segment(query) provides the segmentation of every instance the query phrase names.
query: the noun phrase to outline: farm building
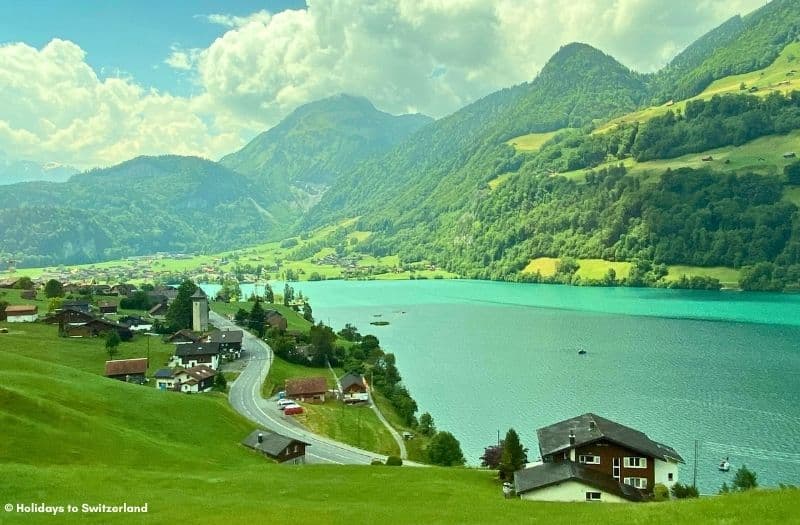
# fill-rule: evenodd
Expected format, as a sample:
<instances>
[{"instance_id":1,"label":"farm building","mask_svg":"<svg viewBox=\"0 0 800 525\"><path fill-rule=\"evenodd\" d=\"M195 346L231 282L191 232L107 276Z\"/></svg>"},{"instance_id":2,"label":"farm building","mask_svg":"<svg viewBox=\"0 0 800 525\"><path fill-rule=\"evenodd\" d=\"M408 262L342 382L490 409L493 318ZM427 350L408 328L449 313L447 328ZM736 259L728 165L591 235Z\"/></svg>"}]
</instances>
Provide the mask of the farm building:
<instances>
[{"instance_id":1,"label":"farm building","mask_svg":"<svg viewBox=\"0 0 800 525\"><path fill-rule=\"evenodd\" d=\"M242 441L243 445L256 451L281 463L301 464L305 462L305 447L310 446L308 443L275 433L268 430L260 429L262 430L255 430Z\"/></svg>"},{"instance_id":2,"label":"farm building","mask_svg":"<svg viewBox=\"0 0 800 525\"><path fill-rule=\"evenodd\" d=\"M148 358L137 358L135 359L127 359L106 361L105 366L105 376L114 379L127 382L132 382L141 383L145 382L148 365Z\"/></svg>"},{"instance_id":3,"label":"farm building","mask_svg":"<svg viewBox=\"0 0 800 525\"><path fill-rule=\"evenodd\" d=\"M37 320L38 316L38 306L34 305L10 305L5 308L5 314L7 322L11 323L14 322L33 322Z\"/></svg>"},{"instance_id":4,"label":"farm building","mask_svg":"<svg viewBox=\"0 0 800 525\"><path fill-rule=\"evenodd\" d=\"M285 383L285 387L286 397L293 400L317 402L324 402L327 391L327 382L325 377L319 376L314 377L307 377L287 379Z\"/></svg>"}]
</instances>

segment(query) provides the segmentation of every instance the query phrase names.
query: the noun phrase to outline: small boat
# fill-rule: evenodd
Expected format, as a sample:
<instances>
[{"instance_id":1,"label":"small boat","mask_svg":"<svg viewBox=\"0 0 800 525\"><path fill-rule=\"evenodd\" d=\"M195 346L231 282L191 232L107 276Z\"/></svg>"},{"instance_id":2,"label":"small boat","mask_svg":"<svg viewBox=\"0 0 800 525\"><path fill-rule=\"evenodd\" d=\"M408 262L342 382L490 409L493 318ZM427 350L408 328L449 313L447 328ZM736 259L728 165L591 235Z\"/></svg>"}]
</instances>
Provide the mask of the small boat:
<instances>
[{"instance_id":1,"label":"small boat","mask_svg":"<svg viewBox=\"0 0 800 525\"><path fill-rule=\"evenodd\" d=\"M587 353L588 352L584 349L580 349L578 352L578 355L586 355Z\"/></svg>"},{"instance_id":2,"label":"small boat","mask_svg":"<svg viewBox=\"0 0 800 525\"><path fill-rule=\"evenodd\" d=\"M726 472L730 471L730 464L727 457L719 464L719 471Z\"/></svg>"}]
</instances>

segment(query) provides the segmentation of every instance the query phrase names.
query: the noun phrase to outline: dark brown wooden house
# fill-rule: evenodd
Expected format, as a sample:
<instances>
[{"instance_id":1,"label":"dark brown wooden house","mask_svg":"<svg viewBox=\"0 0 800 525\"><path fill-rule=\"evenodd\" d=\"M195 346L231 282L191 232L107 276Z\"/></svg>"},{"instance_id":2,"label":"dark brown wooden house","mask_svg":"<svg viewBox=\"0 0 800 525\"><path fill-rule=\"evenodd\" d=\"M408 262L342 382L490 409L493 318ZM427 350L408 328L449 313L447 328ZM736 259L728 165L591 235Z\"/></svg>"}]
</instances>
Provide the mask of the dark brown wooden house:
<instances>
[{"instance_id":1,"label":"dark brown wooden house","mask_svg":"<svg viewBox=\"0 0 800 525\"><path fill-rule=\"evenodd\" d=\"M20 296L22 299L31 300L35 300L36 298L36 291L34 290L23 290L20 292Z\"/></svg>"},{"instance_id":2,"label":"dark brown wooden house","mask_svg":"<svg viewBox=\"0 0 800 525\"><path fill-rule=\"evenodd\" d=\"M226 331L215 330L208 335L208 342L215 343L219 345L220 354L230 359L237 359L241 356L243 337L243 330L224 330Z\"/></svg>"},{"instance_id":3,"label":"dark brown wooden house","mask_svg":"<svg viewBox=\"0 0 800 525\"><path fill-rule=\"evenodd\" d=\"M101 302L98 306L100 313L105 314L116 314L118 310L117 304L109 302Z\"/></svg>"},{"instance_id":4,"label":"dark brown wooden house","mask_svg":"<svg viewBox=\"0 0 800 525\"><path fill-rule=\"evenodd\" d=\"M307 377L287 379L285 383L285 392L287 398L300 401L321 402L325 402L325 395L327 392L327 381L325 377L320 376L314 377Z\"/></svg>"},{"instance_id":5,"label":"dark brown wooden house","mask_svg":"<svg viewBox=\"0 0 800 525\"><path fill-rule=\"evenodd\" d=\"M94 319L94 316L83 311L71 308L63 308L47 316L44 320L45 323L52 324L75 324L88 322Z\"/></svg>"},{"instance_id":6,"label":"dark brown wooden house","mask_svg":"<svg viewBox=\"0 0 800 525\"><path fill-rule=\"evenodd\" d=\"M279 312L275 310L266 310L266 322L269 327L274 328L281 330L286 330L288 326L288 322L286 318Z\"/></svg>"},{"instance_id":7,"label":"dark brown wooden house","mask_svg":"<svg viewBox=\"0 0 800 525\"><path fill-rule=\"evenodd\" d=\"M671 487L677 480L679 463L684 463L683 458L671 447L652 440L644 433L591 413L587 413L537 430L540 451L543 463L554 463L573 462L606 476L611 479L651 493L656 482Z\"/></svg>"},{"instance_id":8,"label":"dark brown wooden house","mask_svg":"<svg viewBox=\"0 0 800 525\"><path fill-rule=\"evenodd\" d=\"M367 386L363 376L359 374L349 373L340 378L340 386L343 394L366 393L367 391Z\"/></svg>"},{"instance_id":9,"label":"dark brown wooden house","mask_svg":"<svg viewBox=\"0 0 800 525\"><path fill-rule=\"evenodd\" d=\"M164 341L168 343L179 344L187 344L200 343L203 339L201 335L187 329L182 329L166 337Z\"/></svg>"},{"instance_id":10,"label":"dark brown wooden house","mask_svg":"<svg viewBox=\"0 0 800 525\"><path fill-rule=\"evenodd\" d=\"M148 358L137 358L135 359L113 360L105 362L105 376L113 379L128 382L144 383L148 366Z\"/></svg>"},{"instance_id":11,"label":"dark brown wooden house","mask_svg":"<svg viewBox=\"0 0 800 525\"><path fill-rule=\"evenodd\" d=\"M254 431L243 440L242 444L280 463L300 464L305 463L305 449L310 444L267 430L261 429Z\"/></svg>"},{"instance_id":12,"label":"dark brown wooden house","mask_svg":"<svg viewBox=\"0 0 800 525\"><path fill-rule=\"evenodd\" d=\"M113 331L117 332L122 340L127 340L131 339L133 335L129 327L121 324L104 319L96 318L84 323L72 323L63 325L63 334L69 337L94 337L108 334Z\"/></svg>"}]
</instances>

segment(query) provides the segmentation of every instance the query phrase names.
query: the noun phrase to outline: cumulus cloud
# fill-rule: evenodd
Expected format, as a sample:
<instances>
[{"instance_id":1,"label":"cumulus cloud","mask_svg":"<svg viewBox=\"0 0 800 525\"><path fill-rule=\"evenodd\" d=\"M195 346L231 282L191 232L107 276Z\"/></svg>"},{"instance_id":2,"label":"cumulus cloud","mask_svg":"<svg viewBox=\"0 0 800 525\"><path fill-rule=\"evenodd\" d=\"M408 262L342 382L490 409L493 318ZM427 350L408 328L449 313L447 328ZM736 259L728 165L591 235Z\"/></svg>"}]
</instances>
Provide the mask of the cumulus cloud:
<instances>
[{"instance_id":1,"label":"cumulus cloud","mask_svg":"<svg viewBox=\"0 0 800 525\"><path fill-rule=\"evenodd\" d=\"M272 125L302 104L343 91L368 97L378 108L394 113L419 111L439 118L494 90L532 79L558 47L575 40L589 43L617 57L621 62L641 72L657 69L693 40L736 13L745 13L763 4L761 0L599 0L591 2L568 0L375 0L307 0L307 8L272 14L262 11L245 18L223 14L204 15L205 20L229 29L204 50L175 47L165 52L168 66L192 77L198 96L179 97L144 89L131 78L100 78L85 61L84 53L76 44L56 39L39 50L21 43L0 46L0 100L15 102L0 106L0 147L19 156L87 166L117 162L138 154L189 153L215 158L240 146L256 133Z\"/></svg>"},{"instance_id":2,"label":"cumulus cloud","mask_svg":"<svg viewBox=\"0 0 800 525\"><path fill-rule=\"evenodd\" d=\"M0 149L18 158L53 160L82 167L113 164L137 155L172 153L215 157L238 146L241 141L240 135L216 127L194 100L143 89L128 78L99 78L85 60L85 53L72 42L55 39L39 50L22 43L0 46L0 100L13 102L0 105Z\"/></svg>"}]
</instances>

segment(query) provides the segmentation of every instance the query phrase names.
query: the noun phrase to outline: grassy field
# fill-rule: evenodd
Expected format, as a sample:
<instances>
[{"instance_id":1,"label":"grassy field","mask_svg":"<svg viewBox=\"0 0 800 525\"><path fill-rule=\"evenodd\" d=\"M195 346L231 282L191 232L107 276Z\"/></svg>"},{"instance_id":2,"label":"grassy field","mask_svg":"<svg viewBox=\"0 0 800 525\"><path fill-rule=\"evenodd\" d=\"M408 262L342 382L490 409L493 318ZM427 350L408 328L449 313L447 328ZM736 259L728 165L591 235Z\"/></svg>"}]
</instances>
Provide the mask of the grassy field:
<instances>
[{"instance_id":1,"label":"grassy field","mask_svg":"<svg viewBox=\"0 0 800 525\"><path fill-rule=\"evenodd\" d=\"M347 406L338 400L328 400L323 404L304 403L305 413L294 417L312 431L363 449L374 451L386 455L399 455L399 448L389 432L369 406Z\"/></svg>"},{"instance_id":2,"label":"grassy field","mask_svg":"<svg viewBox=\"0 0 800 525\"><path fill-rule=\"evenodd\" d=\"M547 142L553 138L556 134L567 129L567 128L551 132L537 133L533 133L516 137L509 140L506 143L514 147L517 151L528 152L536 152Z\"/></svg>"},{"instance_id":3,"label":"grassy field","mask_svg":"<svg viewBox=\"0 0 800 525\"><path fill-rule=\"evenodd\" d=\"M681 265L670 265L668 269L667 281L676 280L685 274L687 277L698 276L717 278L726 288L737 288L740 275L740 271L734 268L720 267L701 267ZM576 274L583 279L602 279L611 267L616 271L617 280L627 276L632 263L608 261L600 259L578 259L579 269ZM532 259L522 272L535 274L538 269L543 277L555 275L559 259L546 257Z\"/></svg>"},{"instance_id":4,"label":"grassy field","mask_svg":"<svg viewBox=\"0 0 800 525\"><path fill-rule=\"evenodd\" d=\"M287 330L298 330L307 332L312 323L306 320L291 308L282 304L266 303L262 303L264 310L276 310L284 316L287 320ZM215 301L211 301L209 305L212 311L224 316L230 315L234 316L239 309L243 309L250 312L253 306L253 302L235 302L227 303Z\"/></svg>"},{"instance_id":5,"label":"grassy field","mask_svg":"<svg viewBox=\"0 0 800 525\"><path fill-rule=\"evenodd\" d=\"M262 387L262 395L266 398L273 396L279 391L284 389L286 379L301 377L324 376L328 382L328 388L334 388L336 384L328 368L320 368L308 367L288 362L275 355L268 374ZM343 373L342 369L333 368L339 378Z\"/></svg>"},{"instance_id":6,"label":"grassy field","mask_svg":"<svg viewBox=\"0 0 800 525\"><path fill-rule=\"evenodd\" d=\"M373 390L371 394L374 402L392 427L401 434L405 431L411 432L415 436L410 440L406 440L405 445L409 460L423 463L428 462L426 448L430 441L430 438L417 434L415 430L404 423L398 415L389 401L377 390Z\"/></svg>"},{"instance_id":7,"label":"grassy field","mask_svg":"<svg viewBox=\"0 0 800 525\"><path fill-rule=\"evenodd\" d=\"M0 524L41 523L57 519L63 523L163 523L185 521L187 509L203 523L282 522L318 524L352 523L354 515L385 523L639 523L791 523L796 517L797 490L767 491L709 499L652 504L593 505L527 502L503 499L494 473L477 469L403 468L364 466L287 466L274 464L238 444L255 426L234 412L221 394L177 395L106 379L48 355L3 344L0 348L0 426L3 437L0 458L3 503L44 503L48 505L115 504L148 505L147 515L99 514L67 514L56 517L2 511Z\"/></svg>"}]
</instances>

